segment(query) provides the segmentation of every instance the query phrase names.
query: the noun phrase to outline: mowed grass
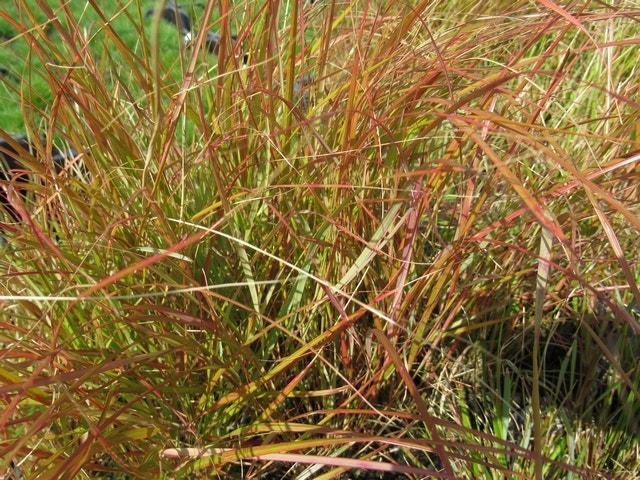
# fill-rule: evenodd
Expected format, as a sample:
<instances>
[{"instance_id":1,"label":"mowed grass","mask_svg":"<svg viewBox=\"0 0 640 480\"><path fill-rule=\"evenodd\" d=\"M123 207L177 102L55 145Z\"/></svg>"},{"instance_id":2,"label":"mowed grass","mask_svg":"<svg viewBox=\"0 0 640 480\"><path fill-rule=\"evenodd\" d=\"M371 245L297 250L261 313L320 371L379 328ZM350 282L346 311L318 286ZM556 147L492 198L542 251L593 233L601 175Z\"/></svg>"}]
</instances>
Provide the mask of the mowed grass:
<instances>
[{"instance_id":1,"label":"mowed grass","mask_svg":"<svg viewBox=\"0 0 640 480\"><path fill-rule=\"evenodd\" d=\"M637 478L640 409L638 252L640 155L637 57L639 13L633 1L618 2L615 8L589 1L569 7L553 2L313 2L184 2L198 31L218 30L224 39L218 57L204 51L202 35L186 46L173 26L145 14L154 2L72 2L54 7L42 0L28 0L0 5L0 62L8 72L0 82L1 131L70 146L81 152L89 179L54 173L48 156L25 163L35 180L25 201L11 194L11 181L2 185L23 213L23 222L7 222L0 261L0 475L18 467L25 478L558 478Z\"/></svg>"}]
</instances>

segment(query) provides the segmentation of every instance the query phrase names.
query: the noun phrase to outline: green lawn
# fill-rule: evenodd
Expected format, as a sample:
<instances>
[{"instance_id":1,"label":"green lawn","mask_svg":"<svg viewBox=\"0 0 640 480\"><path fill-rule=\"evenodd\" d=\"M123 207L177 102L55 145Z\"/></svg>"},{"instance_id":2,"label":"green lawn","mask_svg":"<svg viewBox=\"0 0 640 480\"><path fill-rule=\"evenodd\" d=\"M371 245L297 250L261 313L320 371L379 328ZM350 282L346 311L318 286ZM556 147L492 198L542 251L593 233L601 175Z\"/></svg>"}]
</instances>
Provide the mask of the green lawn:
<instances>
[{"instance_id":1,"label":"green lawn","mask_svg":"<svg viewBox=\"0 0 640 480\"><path fill-rule=\"evenodd\" d=\"M194 25L191 43L161 17L146 14L155 2L17 0L0 5L0 135L29 134L35 154L21 159L32 180L25 198L15 194L16 181L0 180L0 187L20 214L20 222L0 210L4 242L0 249L0 477L15 468L28 479L97 478L393 479L398 478L637 479L640 402L639 179L640 123L637 62L640 14L635 2L562 4L553 1L463 2L182 2ZM88 175L54 171L51 146L76 149ZM206 32L221 33L220 55L206 52Z\"/></svg>"}]
</instances>

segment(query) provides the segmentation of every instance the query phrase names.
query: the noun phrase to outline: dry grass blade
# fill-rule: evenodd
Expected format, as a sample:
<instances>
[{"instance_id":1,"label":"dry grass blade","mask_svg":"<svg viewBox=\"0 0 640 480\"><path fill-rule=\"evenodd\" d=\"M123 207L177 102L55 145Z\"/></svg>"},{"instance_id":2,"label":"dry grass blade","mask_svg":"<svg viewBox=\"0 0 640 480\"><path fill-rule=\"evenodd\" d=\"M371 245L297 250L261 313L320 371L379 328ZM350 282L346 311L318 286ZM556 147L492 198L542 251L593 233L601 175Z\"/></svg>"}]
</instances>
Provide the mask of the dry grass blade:
<instances>
[{"instance_id":1,"label":"dry grass blade","mask_svg":"<svg viewBox=\"0 0 640 480\"><path fill-rule=\"evenodd\" d=\"M545 301L547 296L550 276L550 264L552 256L553 234L543 226L541 230L536 283L535 308L534 342L532 355L533 359L532 369L533 373L532 402L534 433L534 450L536 457L535 475L537 480L543 480L543 464L542 460L543 444L540 391L540 380L544 375L540 367L540 360L541 354L540 341Z\"/></svg>"}]
</instances>

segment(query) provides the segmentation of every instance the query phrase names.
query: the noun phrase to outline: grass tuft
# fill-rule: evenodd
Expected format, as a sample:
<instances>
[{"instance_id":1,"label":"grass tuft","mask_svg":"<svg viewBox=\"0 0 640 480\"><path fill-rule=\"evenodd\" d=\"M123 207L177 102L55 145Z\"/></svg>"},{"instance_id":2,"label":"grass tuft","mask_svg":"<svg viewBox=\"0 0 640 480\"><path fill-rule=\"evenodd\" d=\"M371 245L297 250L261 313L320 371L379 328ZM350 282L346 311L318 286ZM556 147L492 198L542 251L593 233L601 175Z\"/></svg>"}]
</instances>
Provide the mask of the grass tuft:
<instances>
[{"instance_id":1,"label":"grass tuft","mask_svg":"<svg viewBox=\"0 0 640 480\"><path fill-rule=\"evenodd\" d=\"M634 2L560 4L556 2L345 2L181 2L194 25L189 40L158 13L168 2L53 2L22 0L0 6L0 136L27 134L34 150L19 157L24 169L0 174L0 185L12 210L0 210L0 475L27 478L380 478L637 478L640 409L639 342L638 189L640 151L636 61L638 12ZM70 150L79 153L57 172L52 152ZM207 50L208 33L218 34L217 56ZM26 174L30 182L20 184L15 174Z\"/></svg>"}]
</instances>

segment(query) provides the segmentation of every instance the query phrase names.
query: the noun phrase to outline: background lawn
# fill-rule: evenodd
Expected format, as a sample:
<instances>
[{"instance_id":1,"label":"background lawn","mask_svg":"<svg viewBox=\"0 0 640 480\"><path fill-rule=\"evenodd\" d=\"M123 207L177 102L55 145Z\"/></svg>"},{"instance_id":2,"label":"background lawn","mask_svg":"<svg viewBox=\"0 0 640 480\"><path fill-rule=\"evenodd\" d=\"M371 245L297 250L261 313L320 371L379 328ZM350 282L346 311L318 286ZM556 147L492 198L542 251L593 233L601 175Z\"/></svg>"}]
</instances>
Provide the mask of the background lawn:
<instances>
[{"instance_id":1,"label":"background lawn","mask_svg":"<svg viewBox=\"0 0 640 480\"><path fill-rule=\"evenodd\" d=\"M80 1L12 0L0 4L0 137L27 134L34 148L20 157L30 181L25 198L16 194L15 171L0 178L0 187L20 219L0 210L0 478L94 478L393 479L400 478L637 479L640 426L640 246L640 113L638 59L640 12L636 1L562 3L547 0L503 2L255 1L180 2L193 23L191 40L149 8L163 8L151 1L98 0ZM62 171L54 169L53 147L79 152ZM217 55L207 51L207 32L220 34Z\"/></svg>"}]
</instances>

